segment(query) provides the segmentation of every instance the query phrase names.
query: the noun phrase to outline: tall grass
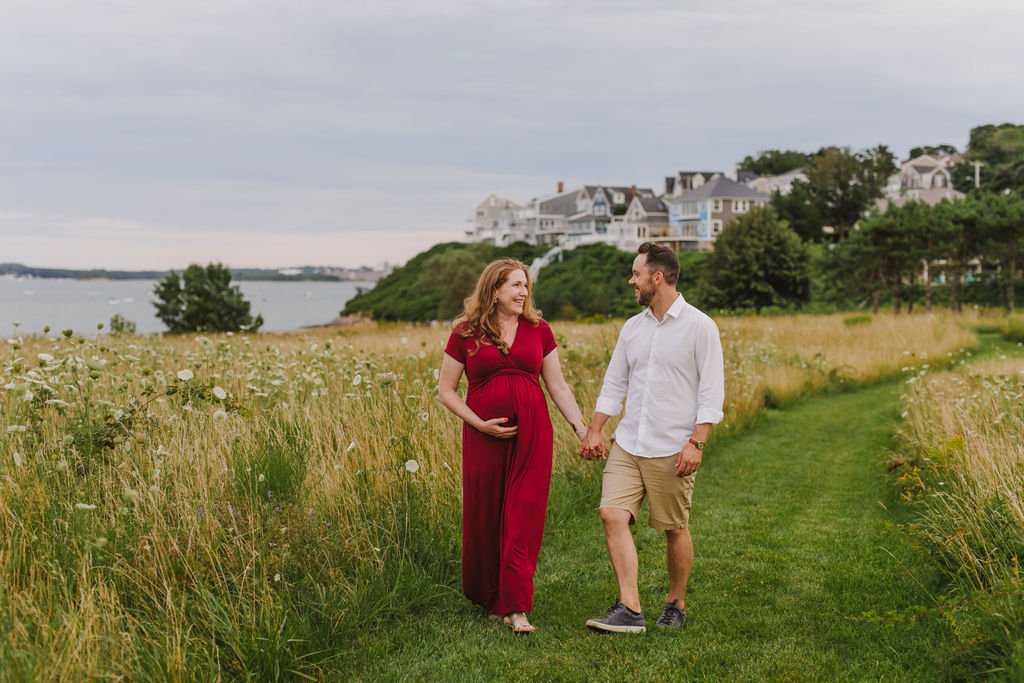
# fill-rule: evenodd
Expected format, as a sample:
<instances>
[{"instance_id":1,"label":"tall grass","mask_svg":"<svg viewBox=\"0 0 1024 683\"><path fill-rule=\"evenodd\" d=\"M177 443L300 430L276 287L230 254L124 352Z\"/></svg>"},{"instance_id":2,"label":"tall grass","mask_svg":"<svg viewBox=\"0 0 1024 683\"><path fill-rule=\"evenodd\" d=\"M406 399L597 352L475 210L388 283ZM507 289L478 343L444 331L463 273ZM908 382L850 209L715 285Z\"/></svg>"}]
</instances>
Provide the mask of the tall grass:
<instances>
[{"instance_id":1,"label":"tall grass","mask_svg":"<svg viewBox=\"0 0 1024 683\"><path fill-rule=\"evenodd\" d=\"M191 680L200 670L214 677L272 679L332 676L343 670L350 637L408 612L436 607L437 599L457 592L460 514L460 424L435 401L437 370L447 333L442 327L392 325L370 330L200 337L83 337L72 334L8 340L0 405L0 671L12 679L128 678L134 680ZM741 428L763 408L827 386L876 380L899 369L957 353L973 340L958 322L943 317L877 318L854 325L837 316L723 320L727 374L727 431ZM566 375L586 413L592 409L620 325L555 324ZM551 409L556 425L556 514L567 513L580 474L572 435Z\"/></svg>"},{"instance_id":2,"label":"tall grass","mask_svg":"<svg viewBox=\"0 0 1024 683\"><path fill-rule=\"evenodd\" d=\"M953 600L946 606L946 614L959 635L963 650L961 660L970 665L965 671L986 671L1013 680L1024 680L1024 580L1019 569L1024 552L1024 359L1001 357L950 372L924 377L909 387L904 435L908 457L896 463L902 494L921 508L920 522L913 527L932 556L943 566L951 582Z\"/></svg>"}]
</instances>

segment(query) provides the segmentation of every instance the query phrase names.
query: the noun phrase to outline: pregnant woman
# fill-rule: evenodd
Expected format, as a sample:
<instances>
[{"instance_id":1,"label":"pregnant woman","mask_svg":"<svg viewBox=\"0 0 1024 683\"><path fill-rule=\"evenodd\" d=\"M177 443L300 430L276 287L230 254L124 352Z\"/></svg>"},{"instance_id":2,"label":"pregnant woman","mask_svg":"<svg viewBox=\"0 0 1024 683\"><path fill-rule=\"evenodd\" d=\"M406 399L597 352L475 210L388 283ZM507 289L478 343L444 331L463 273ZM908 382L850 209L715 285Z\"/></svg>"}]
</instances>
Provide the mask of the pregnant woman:
<instances>
[{"instance_id":1,"label":"pregnant woman","mask_svg":"<svg viewBox=\"0 0 1024 683\"><path fill-rule=\"evenodd\" d=\"M454 327L445 350L439 378L439 400L463 421L462 439L463 516L462 578L465 596L505 622L518 635L535 631L526 614L533 610L533 583L544 527L552 467L552 426L540 380L541 376L557 408L581 440L588 431L571 390L563 378L552 330L533 310L528 271L521 262L504 258L486 266ZM457 390L464 372L468 378L468 392L464 401Z\"/></svg>"}]
</instances>

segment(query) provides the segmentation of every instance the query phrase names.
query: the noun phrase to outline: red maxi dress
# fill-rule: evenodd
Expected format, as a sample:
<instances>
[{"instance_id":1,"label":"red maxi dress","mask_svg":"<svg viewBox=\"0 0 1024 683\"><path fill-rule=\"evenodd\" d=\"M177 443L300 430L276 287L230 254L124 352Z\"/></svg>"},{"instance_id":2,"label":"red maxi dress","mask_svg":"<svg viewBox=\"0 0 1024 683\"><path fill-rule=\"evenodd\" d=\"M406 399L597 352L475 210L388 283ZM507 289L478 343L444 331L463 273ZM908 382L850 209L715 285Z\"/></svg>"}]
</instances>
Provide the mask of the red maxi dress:
<instances>
[{"instance_id":1,"label":"red maxi dress","mask_svg":"<svg viewBox=\"0 0 1024 683\"><path fill-rule=\"evenodd\" d=\"M519 426L516 437L505 440L483 434L467 424L463 424L463 528L462 573L464 595L498 615L532 611L534 576L543 535L552 468L553 432L547 405L539 380L543 358L557 346L549 325L541 319L536 327L520 317L515 339L507 356L487 340L477 345L478 337L461 337L453 331L444 352L464 365L468 380L467 404L483 421L504 416L509 420L501 426Z\"/></svg>"}]
</instances>

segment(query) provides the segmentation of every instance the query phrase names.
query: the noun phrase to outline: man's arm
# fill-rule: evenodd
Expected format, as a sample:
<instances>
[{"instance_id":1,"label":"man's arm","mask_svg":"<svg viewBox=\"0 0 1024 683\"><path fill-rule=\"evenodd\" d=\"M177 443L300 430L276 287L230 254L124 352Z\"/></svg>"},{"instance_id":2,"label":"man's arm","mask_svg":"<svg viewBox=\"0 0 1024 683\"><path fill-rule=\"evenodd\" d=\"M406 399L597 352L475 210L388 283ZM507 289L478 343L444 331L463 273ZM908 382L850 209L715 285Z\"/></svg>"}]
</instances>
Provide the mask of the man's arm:
<instances>
[{"instance_id":1,"label":"man's arm","mask_svg":"<svg viewBox=\"0 0 1024 683\"><path fill-rule=\"evenodd\" d=\"M625 326L620 334L607 369L589 428L581 443L579 455L585 459L592 460L606 456L608 451L602 435L602 429L609 418L619 413L628 390L629 369L623 337L626 331Z\"/></svg>"},{"instance_id":2,"label":"man's arm","mask_svg":"<svg viewBox=\"0 0 1024 683\"><path fill-rule=\"evenodd\" d=\"M720 422L723 417L724 391L724 364L720 336L716 325L712 323L706 326L703 335L698 338L695 349L698 372L697 413L697 422L689 439L682 447L677 458L676 477L683 477L696 472L702 461L703 452L693 442L703 443L707 441L713 424Z\"/></svg>"}]
</instances>

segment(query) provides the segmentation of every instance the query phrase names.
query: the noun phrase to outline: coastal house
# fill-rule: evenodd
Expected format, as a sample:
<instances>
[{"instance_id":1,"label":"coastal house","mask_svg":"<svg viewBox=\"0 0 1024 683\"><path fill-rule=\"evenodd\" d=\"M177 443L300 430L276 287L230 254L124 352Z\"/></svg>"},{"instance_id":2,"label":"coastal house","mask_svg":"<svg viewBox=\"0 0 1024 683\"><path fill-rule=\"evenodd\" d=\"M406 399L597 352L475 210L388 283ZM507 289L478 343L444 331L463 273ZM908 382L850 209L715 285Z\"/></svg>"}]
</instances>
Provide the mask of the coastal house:
<instances>
[{"instance_id":1,"label":"coastal house","mask_svg":"<svg viewBox=\"0 0 1024 683\"><path fill-rule=\"evenodd\" d=\"M668 215L668 207L662 199L638 194L633 197L622 219L613 222L605 241L623 250L633 251L642 243L648 240L668 244L670 229Z\"/></svg>"},{"instance_id":2,"label":"coastal house","mask_svg":"<svg viewBox=\"0 0 1024 683\"><path fill-rule=\"evenodd\" d=\"M616 219L626 213L631 202L636 196L652 199L656 196L652 189L630 186L590 185L566 190L560 181L555 194L534 199L524 206L517 205L501 212L495 220L484 208L483 219L497 225L497 234L492 244L507 244L516 240L523 240L533 244L560 244L566 240L591 242L608 241L609 227ZM491 236L487 230L477 230L474 223L474 230L465 232L469 241L481 241Z\"/></svg>"},{"instance_id":3,"label":"coastal house","mask_svg":"<svg viewBox=\"0 0 1024 683\"><path fill-rule=\"evenodd\" d=\"M680 171L674 176L665 177L665 196L672 197L678 197L684 193L697 189L715 177L725 175L720 172L716 171Z\"/></svg>"},{"instance_id":4,"label":"coastal house","mask_svg":"<svg viewBox=\"0 0 1024 683\"><path fill-rule=\"evenodd\" d=\"M475 209L472 221L472 228L465 231L466 236L470 241L483 242L494 244L507 244L522 238L515 234L516 214L524 208L515 202L492 193L481 202Z\"/></svg>"},{"instance_id":5,"label":"coastal house","mask_svg":"<svg viewBox=\"0 0 1024 683\"><path fill-rule=\"evenodd\" d=\"M744 182L750 188L766 194L771 195L777 192L781 195L787 195L792 191L793 183L797 181L806 182L808 178L803 168L797 168L782 174L767 176L762 176L751 179Z\"/></svg>"},{"instance_id":6,"label":"coastal house","mask_svg":"<svg viewBox=\"0 0 1024 683\"><path fill-rule=\"evenodd\" d=\"M908 201L920 201L930 205L937 204L944 200L962 199L965 195L953 188L951 169L961 158L959 154L945 155L937 155L923 154L901 163L899 171L889 177L885 190L885 196L877 202L878 210L884 211L890 203L900 205Z\"/></svg>"},{"instance_id":7,"label":"coastal house","mask_svg":"<svg viewBox=\"0 0 1024 683\"><path fill-rule=\"evenodd\" d=\"M766 205L770 196L719 174L695 189L673 196L666 195L661 198L668 209L669 229L663 241L678 245L677 250L710 250L715 240L725 226L754 207Z\"/></svg>"}]
</instances>

